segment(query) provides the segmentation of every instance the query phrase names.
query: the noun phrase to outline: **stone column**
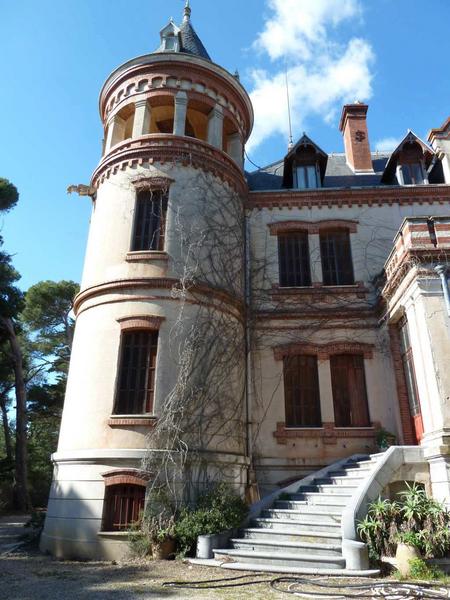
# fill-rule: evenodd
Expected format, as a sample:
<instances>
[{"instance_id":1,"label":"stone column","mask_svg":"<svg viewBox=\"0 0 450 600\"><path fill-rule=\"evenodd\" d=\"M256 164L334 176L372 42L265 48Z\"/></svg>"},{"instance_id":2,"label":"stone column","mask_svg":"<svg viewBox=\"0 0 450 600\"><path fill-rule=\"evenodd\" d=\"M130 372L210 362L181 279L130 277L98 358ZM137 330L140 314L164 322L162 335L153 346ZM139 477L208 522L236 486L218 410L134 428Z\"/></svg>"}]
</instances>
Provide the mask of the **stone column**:
<instances>
[{"instance_id":1,"label":"stone column","mask_svg":"<svg viewBox=\"0 0 450 600\"><path fill-rule=\"evenodd\" d=\"M150 129L150 121L151 115L150 106L147 100L143 99L144 100L138 100L135 104L135 111L133 127L132 138L136 138L149 133Z\"/></svg>"},{"instance_id":2,"label":"stone column","mask_svg":"<svg viewBox=\"0 0 450 600\"><path fill-rule=\"evenodd\" d=\"M105 146L105 154L115 145L123 140L125 135L125 121L120 117L116 114L109 122L107 128L107 136Z\"/></svg>"},{"instance_id":3,"label":"stone column","mask_svg":"<svg viewBox=\"0 0 450 600\"><path fill-rule=\"evenodd\" d=\"M186 92L181 91L176 94L175 99L175 106L174 123L173 134L179 136L185 136L186 121L188 98Z\"/></svg>"},{"instance_id":4,"label":"stone column","mask_svg":"<svg viewBox=\"0 0 450 600\"><path fill-rule=\"evenodd\" d=\"M311 279L313 284L323 284L323 275L321 258L320 243L320 238L319 234L309 234L308 239L310 260L311 272Z\"/></svg>"},{"instance_id":5,"label":"stone column","mask_svg":"<svg viewBox=\"0 0 450 600\"><path fill-rule=\"evenodd\" d=\"M243 152L243 145L241 135L238 133L230 135L227 139L227 152L233 160L237 163L240 168L243 168L244 161Z\"/></svg>"},{"instance_id":6,"label":"stone column","mask_svg":"<svg viewBox=\"0 0 450 600\"><path fill-rule=\"evenodd\" d=\"M223 147L223 122L224 118L222 106L216 105L210 113L208 121L208 143L209 143L217 148L222 149Z\"/></svg>"}]
</instances>

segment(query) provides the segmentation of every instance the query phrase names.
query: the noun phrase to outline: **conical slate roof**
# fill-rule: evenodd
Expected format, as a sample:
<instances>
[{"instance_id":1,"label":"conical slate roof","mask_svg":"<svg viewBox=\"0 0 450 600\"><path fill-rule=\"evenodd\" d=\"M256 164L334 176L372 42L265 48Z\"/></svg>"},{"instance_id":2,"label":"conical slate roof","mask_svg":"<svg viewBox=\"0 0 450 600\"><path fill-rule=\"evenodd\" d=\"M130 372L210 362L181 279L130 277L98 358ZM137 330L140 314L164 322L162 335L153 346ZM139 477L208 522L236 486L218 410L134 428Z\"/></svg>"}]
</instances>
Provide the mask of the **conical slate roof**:
<instances>
[{"instance_id":1,"label":"conical slate roof","mask_svg":"<svg viewBox=\"0 0 450 600\"><path fill-rule=\"evenodd\" d=\"M208 60L212 60L211 59L208 53L193 27L190 20L190 15L185 12L185 16L180 27L181 45L181 52L199 56Z\"/></svg>"}]
</instances>

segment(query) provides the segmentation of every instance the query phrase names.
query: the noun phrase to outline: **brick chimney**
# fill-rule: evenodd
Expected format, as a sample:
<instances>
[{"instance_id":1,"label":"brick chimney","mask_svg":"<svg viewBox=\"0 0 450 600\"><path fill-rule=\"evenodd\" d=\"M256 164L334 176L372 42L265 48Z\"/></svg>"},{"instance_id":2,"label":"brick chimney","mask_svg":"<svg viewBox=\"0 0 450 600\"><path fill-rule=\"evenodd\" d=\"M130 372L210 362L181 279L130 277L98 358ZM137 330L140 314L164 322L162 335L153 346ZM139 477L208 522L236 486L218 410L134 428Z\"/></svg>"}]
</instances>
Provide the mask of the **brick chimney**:
<instances>
[{"instance_id":1,"label":"brick chimney","mask_svg":"<svg viewBox=\"0 0 450 600\"><path fill-rule=\"evenodd\" d=\"M369 105L357 102L356 103L345 105L343 109L339 127L340 131L343 133L346 158L348 164L354 172L373 172L373 168L368 135L367 122L366 118Z\"/></svg>"}]
</instances>

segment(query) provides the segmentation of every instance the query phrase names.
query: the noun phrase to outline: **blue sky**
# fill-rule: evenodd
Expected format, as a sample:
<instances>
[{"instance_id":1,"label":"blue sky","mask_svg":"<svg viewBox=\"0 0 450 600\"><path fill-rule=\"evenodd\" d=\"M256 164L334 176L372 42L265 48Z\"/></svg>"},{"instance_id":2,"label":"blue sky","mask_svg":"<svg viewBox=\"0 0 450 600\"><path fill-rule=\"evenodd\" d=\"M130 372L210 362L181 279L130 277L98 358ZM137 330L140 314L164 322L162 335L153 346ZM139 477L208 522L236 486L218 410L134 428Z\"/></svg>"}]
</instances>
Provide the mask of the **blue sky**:
<instances>
[{"instance_id":1,"label":"blue sky","mask_svg":"<svg viewBox=\"0 0 450 600\"><path fill-rule=\"evenodd\" d=\"M342 152L342 140L337 127L342 103L358 99L369 101L369 131L372 148L390 146L410 128L423 137L430 128L440 126L450 113L450 79L448 75L450 36L445 32L450 19L449 0L235 0L224 1L192 0L192 22L214 61L233 72L238 68L242 82L255 100L257 123L248 150L253 161L264 166L284 155L287 143L287 120L283 85L284 69L288 69L293 105L294 139L305 130L326 152ZM0 175L13 181L20 190L20 204L0 223L7 250L14 255L14 264L22 275L21 286L25 289L41 279L80 279L90 214L90 200L65 194L68 184L87 183L100 157L102 131L98 113L98 93L105 78L117 66L130 58L156 49L160 30L171 16L180 21L184 0L0 0L2 35L0 41L0 67L2 76L1 113Z\"/></svg>"}]
</instances>

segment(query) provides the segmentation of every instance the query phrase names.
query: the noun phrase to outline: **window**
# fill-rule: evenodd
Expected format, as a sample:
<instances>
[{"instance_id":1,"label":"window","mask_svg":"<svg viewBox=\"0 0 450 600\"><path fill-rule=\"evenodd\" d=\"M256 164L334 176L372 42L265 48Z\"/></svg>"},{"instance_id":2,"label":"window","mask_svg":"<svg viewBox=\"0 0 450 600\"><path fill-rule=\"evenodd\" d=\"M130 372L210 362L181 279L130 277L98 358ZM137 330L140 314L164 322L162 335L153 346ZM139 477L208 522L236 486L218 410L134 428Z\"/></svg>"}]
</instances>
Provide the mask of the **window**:
<instances>
[{"instance_id":1,"label":"window","mask_svg":"<svg viewBox=\"0 0 450 600\"><path fill-rule=\"evenodd\" d=\"M320 399L317 360L317 356L303 355L299 355L284 358L284 377L285 397L286 427L322 427L320 404Z\"/></svg>"},{"instance_id":2,"label":"window","mask_svg":"<svg viewBox=\"0 0 450 600\"><path fill-rule=\"evenodd\" d=\"M139 523L144 509L145 497L145 486L133 485L130 484L126 485L113 485L106 487L105 494L102 529L104 531L120 531L128 529L135 523Z\"/></svg>"},{"instance_id":3,"label":"window","mask_svg":"<svg viewBox=\"0 0 450 600\"><path fill-rule=\"evenodd\" d=\"M338 230L336 231L327 231L320 234L321 260L322 260L323 280L324 285L350 285L354 284L354 276L351 252L350 237L348 230Z\"/></svg>"},{"instance_id":4,"label":"window","mask_svg":"<svg viewBox=\"0 0 450 600\"><path fill-rule=\"evenodd\" d=\"M406 163L401 165L401 171L404 185L420 185L426 183L423 172L422 165L419 163Z\"/></svg>"},{"instance_id":5,"label":"window","mask_svg":"<svg viewBox=\"0 0 450 600\"><path fill-rule=\"evenodd\" d=\"M364 367L364 359L362 355L356 355L345 354L331 356L330 360L335 420L335 427L366 427L370 426Z\"/></svg>"},{"instance_id":6,"label":"window","mask_svg":"<svg viewBox=\"0 0 450 600\"><path fill-rule=\"evenodd\" d=\"M281 287L290 287L311 286L311 281L309 254L308 236L307 232L296 232L284 234L278 236L279 263L279 279Z\"/></svg>"},{"instance_id":7,"label":"window","mask_svg":"<svg viewBox=\"0 0 450 600\"><path fill-rule=\"evenodd\" d=\"M296 167L296 178L297 188L302 189L315 188L319 187L316 165L302 165Z\"/></svg>"},{"instance_id":8,"label":"window","mask_svg":"<svg viewBox=\"0 0 450 600\"><path fill-rule=\"evenodd\" d=\"M412 417L416 417L421 414L420 402L417 387L415 370L411 344L409 334L408 324L405 318L400 325L400 343L403 366L405 375L409 402Z\"/></svg>"},{"instance_id":9,"label":"window","mask_svg":"<svg viewBox=\"0 0 450 600\"><path fill-rule=\"evenodd\" d=\"M151 413L153 409L158 333L154 331L144 330L134 330L132 331L124 331L122 335L115 410L115 414L133 415Z\"/></svg>"},{"instance_id":10,"label":"window","mask_svg":"<svg viewBox=\"0 0 450 600\"><path fill-rule=\"evenodd\" d=\"M160 191L142 191L137 193L135 219L132 246L132 251L161 251L164 249L165 225L167 209L167 194Z\"/></svg>"}]
</instances>

